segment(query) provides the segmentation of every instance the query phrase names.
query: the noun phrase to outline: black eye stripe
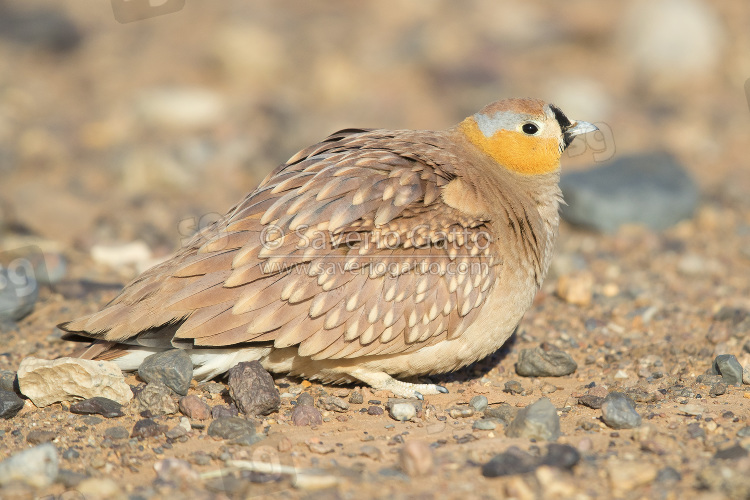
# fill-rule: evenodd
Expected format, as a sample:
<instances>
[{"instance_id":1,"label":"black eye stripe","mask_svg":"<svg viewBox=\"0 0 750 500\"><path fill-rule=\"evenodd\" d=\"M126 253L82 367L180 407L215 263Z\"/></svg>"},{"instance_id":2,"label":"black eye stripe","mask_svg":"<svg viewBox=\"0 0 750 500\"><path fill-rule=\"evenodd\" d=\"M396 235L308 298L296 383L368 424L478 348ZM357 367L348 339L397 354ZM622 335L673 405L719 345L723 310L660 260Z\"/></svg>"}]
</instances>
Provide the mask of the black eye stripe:
<instances>
[{"instance_id":1,"label":"black eye stripe","mask_svg":"<svg viewBox=\"0 0 750 500\"><path fill-rule=\"evenodd\" d=\"M558 107L551 103L549 106L552 111L553 111L555 118L559 125L562 131L565 131L572 126L571 122L566 116Z\"/></svg>"}]
</instances>

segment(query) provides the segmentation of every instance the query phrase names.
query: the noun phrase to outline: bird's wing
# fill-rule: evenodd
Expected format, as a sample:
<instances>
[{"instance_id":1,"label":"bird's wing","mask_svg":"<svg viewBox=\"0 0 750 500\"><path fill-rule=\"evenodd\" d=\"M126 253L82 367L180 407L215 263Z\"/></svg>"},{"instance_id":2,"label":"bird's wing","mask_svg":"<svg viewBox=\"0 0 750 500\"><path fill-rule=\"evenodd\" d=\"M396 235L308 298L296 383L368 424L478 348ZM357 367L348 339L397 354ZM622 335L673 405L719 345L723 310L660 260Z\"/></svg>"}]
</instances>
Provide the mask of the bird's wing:
<instances>
[{"instance_id":1,"label":"bird's wing","mask_svg":"<svg viewBox=\"0 0 750 500\"><path fill-rule=\"evenodd\" d=\"M454 209L443 201L442 191L453 180L457 158L439 147L440 137L430 141L412 132L390 133L345 130L303 151L270 174L255 191L170 260L144 273L101 312L61 325L66 330L105 340L155 346L167 345L226 346L250 342L272 342L275 347L299 346L299 354L321 359L407 352L459 335L475 319L493 285L501 260L494 251L486 219Z\"/></svg>"}]
</instances>

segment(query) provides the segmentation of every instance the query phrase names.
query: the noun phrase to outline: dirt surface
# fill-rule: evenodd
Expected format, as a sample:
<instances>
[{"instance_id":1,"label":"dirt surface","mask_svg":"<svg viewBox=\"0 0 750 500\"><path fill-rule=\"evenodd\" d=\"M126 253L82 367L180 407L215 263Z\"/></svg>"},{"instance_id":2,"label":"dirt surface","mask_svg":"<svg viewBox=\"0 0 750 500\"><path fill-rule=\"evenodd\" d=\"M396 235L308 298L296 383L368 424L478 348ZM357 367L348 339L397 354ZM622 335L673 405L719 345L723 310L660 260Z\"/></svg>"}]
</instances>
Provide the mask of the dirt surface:
<instances>
[{"instance_id":1,"label":"dirt surface","mask_svg":"<svg viewBox=\"0 0 750 500\"><path fill-rule=\"evenodd\" d=\"M750 498L749 386L727 386L722 394L719 379L704 376L718 354L734 354L745 367L750 363L750 174L747 159L750 115L742 86L750 74L750 4L730 1L711 7L721 33L712 62L692 73L667 67L651 71L630 56L629 7L582 0L521 5L443 2L287 2L284 8L260 2L188 2L180 12L126 24L118 23L108 2L1 2L3 15L30 16L53 12L81 37L51 37L60 23L29 37L15 36L7 26L0 31L0 246L5 255L29 246L45 251L52 284L42 286L33 312L18 322L0 324L0 370L16 370L23 357L55 358L73 352L54 325L101 308L142 269L164 257L252 189L267 172L301 148L343 127L445 128L497 98L519 95L553 99L569 116L601 124L605 132L565 155L562 168L585 169L618 155L656 149L669 151L681 160L701 188L701 202L693 218L660 233L631 225L605 236L563 224L551 273L515 336L498 353L459 372L429 379L448 387L450 394L424 397L423 412L409 423L365 412L369 406L385 406L389 394L358 387L333 387L278 377L281 411L256 422L266 439L247 447L207 437L207 422L195 426L187 438L108 439L103 432L111 426L132 428L141 417L134 403L125 408L126 416L107 420L69 413L69 402L38 409L29 400L17 416L0 422L0 460L28 448L31 430L51 430L62 467L75 479L36 491L18 484L0 490L2 499L52 495L62 498L218 498L266 495L281 498L662 498ZM548 443L506 437L502 423L494 430L471 429L482 414L451 418L450 409L466 408L474 395L485 395L493 409L505 402L518 409L547 396L558 410L562 436L556 441L576 448L582 457L570 472L551 467L499 478L483 477L481 466L513 445L535 456L544 454ZM519 351L547 342L569 353L579 366L573 375L526 379L514 373ZM594 386L630 394L643 421L639 428L615 430L602 423L601 412L578 403ZM292 399L303 391L347 399L358 390L365 401L341 413L322 410L324 422L315 428L291 426ZM279 463L299 471L318 470L318 485L293 480L295 475L211 475L233 460ZM405 441L425 441L435 457L432 474L410 478L399 463ZM109 264L95 257L97 248L141 241L149 252L132 261ZM170 457L184 459L199 476L158 480L153 464ZM559 279L581 279L592 298L573 304L556 294ZM211 405L226 404L228 397L194 383L190 391ZM160 91L185 98L172 106L158 105ZM181 419L177 414L155 419L172 429ZM509 381L521 382L521 393L505 392ZM131 374L125 380L134 387L142 382Z\"/></svg>"}]
</instances>

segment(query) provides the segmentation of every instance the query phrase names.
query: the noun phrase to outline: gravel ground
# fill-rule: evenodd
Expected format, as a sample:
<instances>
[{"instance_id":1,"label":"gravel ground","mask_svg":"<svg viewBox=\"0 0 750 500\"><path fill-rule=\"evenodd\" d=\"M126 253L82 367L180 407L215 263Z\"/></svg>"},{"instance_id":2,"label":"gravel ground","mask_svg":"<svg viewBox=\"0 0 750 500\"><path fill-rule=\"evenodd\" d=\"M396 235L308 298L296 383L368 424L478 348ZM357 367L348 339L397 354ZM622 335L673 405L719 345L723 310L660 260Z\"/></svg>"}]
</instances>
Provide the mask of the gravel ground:
<instances>
[{"instance_id":1,"label":"gravel ground","mask_svg":"<svg viewBox=\"0 0 750 500\"><path fill-rule=\"evenodd\" d=\"M748 106L741 86L750 75L748 4L681 2L679 25L657 24L666 39L650 38L650 21L673 17L669 1L602 7L591 0L517 6L475 1L460 6L447 0L434 2L291 3L284 9L258 2L187 3L181 12L119 25L108 3L36 1L13 6L0 3L0 91L0 262L7 267L21 252L34 266L38 295L28 298L31 314L0 320L0 369L15 372L26 356L51 359L72 353L55 324L99 309L140 271L170 254L182 241L232 205L280 161L332 131L349 126L442 128L501 96L532 95L555 101L569 116L599 123L604 131L566 154L564 170L585 172L609 160L651 151L668 151L696 183L700 194L691 216L663 230L629 223L603 234L564 223L551 273L517 332L501 351L457 373L429 378L451 391L414 404L368 388L323 386L296 379L275 378L280 407L266 416L237 415L228 378L189 386L187 397L128 373L125 381L138 396L109 417L72 413L70 401L40 408L13 398L13 373L0 375L0 455L0 483L19 467L37 468L0 485L2 499L54 496L67 499L233 498L263 496L282 498L666 498L750 498L750 385L736 385L722 355L733 355L744 368L750 367L750 175L747 158ZM670 54L671 39L684 48Z\"/></svg>"}]
</instances>

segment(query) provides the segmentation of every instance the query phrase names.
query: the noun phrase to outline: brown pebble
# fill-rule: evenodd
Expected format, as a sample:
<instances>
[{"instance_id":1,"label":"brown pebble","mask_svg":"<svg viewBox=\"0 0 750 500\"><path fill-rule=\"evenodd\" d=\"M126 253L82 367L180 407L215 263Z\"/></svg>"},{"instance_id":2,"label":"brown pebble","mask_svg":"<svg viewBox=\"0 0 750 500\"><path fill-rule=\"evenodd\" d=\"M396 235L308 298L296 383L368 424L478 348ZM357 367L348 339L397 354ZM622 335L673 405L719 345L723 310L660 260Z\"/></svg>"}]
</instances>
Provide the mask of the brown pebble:
<instances>
[{"instance_id":1,"label":"brown pebble","mask_svg":"<svg viewBox=\"0 0 750 500\"><path fill-rule=\"evenodd\" d=\"M428 475L432 473L434 466L434 460L432 451L426 443L422 441L409 441L402 447L400 455L400 462L402 470L408 475L412 477Z\"/></svg>"},{"instance_id":2,"label":"brown pebble","mask_svg":"<svg viewBox=\"0 0 750 500\"><path fill-rule=\"evenodd\" d=\"M29 432L26 437L27 442L33 445L37 445L39 444L53 441L57 437L55 432L44 430L36 429Z\"/></svg>"},{"instance_id":3,"label":"brown pebble","mask_svg":"<svg viewBox=\"0 0 750 500\"><path fill-rule=\"evenodd\" d=\"M277 446L278 451L283 453L291 450L293 446L293 444L289 438L287 437L283 437L279 442Z\"/></svg>"},{"instance_id":4,"label":"brown pebble","mask_svg":"<svg viewBox=\"0 0 750 500\"><path fill-rule=\"evenodd\" d=\"M195 395L189 395L181 398L179 401L179 406L180 412L191 419L200 420L207 420L211 418L212 412L211 408L199 397Z\"/></svg>"},{"instance_id":5,"label":"brown pebble","mask_svg":"<svg viewBox=\"0 0 750 500\"><path fill-rule=\"evenodd\" d=\"M309 405L298 405L292 410L291 417L292 423L296 426L307 426L320 425L323 421L321 412L313 406Z\"/></svg>"},{"instance_id":6,"label":"brown pebble","mask_svg":"<svg viewBox=\"0 0 750 500\"><path fill-rule=\"evenodd\" d=\"M369 406L367 412L370 415L383 415L384 413L384 409L378 406Z\"/></svg>"},{"instance_id":7,"label":"brown pebble","mask_svg":"<svg viewBox=\"0 0 750 500\"><path fill-rule=\"evenodd\" d=\"M280 404L280 395L274 384L273 377L256 361L239 363L228 371L228 383L231 396L240 411L245 414L252 416L264 416L278 411Z\"/></svg>"}]
</instances>

